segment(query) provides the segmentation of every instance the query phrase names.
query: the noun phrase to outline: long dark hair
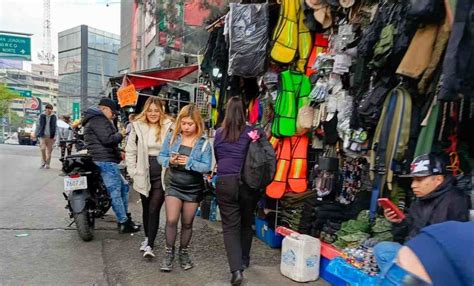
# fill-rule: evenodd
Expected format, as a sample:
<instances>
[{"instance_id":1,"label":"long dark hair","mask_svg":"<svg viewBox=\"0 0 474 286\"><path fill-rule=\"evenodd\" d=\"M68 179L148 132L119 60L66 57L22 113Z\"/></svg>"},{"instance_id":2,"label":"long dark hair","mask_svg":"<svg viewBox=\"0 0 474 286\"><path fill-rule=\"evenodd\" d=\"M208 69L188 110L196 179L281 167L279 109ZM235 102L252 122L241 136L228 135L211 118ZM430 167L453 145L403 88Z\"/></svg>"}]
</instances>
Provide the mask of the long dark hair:
<instances>
[{"instance_id":1,"label":"long dark hair","mask_svg":"<svg viewBox=\"0 0 474 286\"><path fill-rule=\"evenodd\" d=\"M243 106L243 103L240 97L234 96L229 99L226 105L225 116L222 124L223 130L223 136L224 140L232 143L237 142L246 125L246 119Z\"/></svg>"}]
</instances>

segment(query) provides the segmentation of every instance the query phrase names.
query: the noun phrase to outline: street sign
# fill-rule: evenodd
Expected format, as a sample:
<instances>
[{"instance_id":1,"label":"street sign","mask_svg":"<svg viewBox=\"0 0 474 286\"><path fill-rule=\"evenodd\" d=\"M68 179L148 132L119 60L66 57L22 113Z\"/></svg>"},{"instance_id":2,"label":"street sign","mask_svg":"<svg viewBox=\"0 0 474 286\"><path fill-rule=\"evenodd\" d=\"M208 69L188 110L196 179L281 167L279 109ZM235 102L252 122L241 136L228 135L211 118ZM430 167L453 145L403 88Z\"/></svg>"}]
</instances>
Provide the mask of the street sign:
<instances>
[{"instance_id":1,"label":"street sign","mask_svg":"<svg viewBox=\"0 0 474 286\"><path fill-rule=\"evenodd\" d=\"M25 114L28 116L37 116L41 114L41 99L38 97L31 97L31 99L28 99L25 103Z\"/></svg>"},{"instance_id":2,"label":"street sign","mask_svg":"<svg viewBox=\"0 0 474 286\"><path fill-rule=\"evenodd\" d=\"M20 60L31 61L31 38L27 37L5 34L0 34L0 58L11 59L16 59Z\"/></svg>"},{"instance_id":3,"label":"street sign","mask_svg":"<svg viewBox=\"0 0 474 286\"><path fill-rule=\"evenodd\" d=\"M72 115L72 119L73 121L79 119L80 117L80 103L78 102L74 102L72 105L73 114Z\"/></svg>"},{"instance_id":4,"label":"street sign","mask_svg":"<svg viewBox=\"0 0 474 286\"><path fill-rule=\"evenodd\" d=\"M10 87L8 88L15 92L20 94L21 97L27 98L31 98L32 96L32 91L30 90L17 89L17 88Z\"/></svg>"},{"instance_id":5,"label":"street sign","mask_svg":"<svg viewBox=\"0 0 474 286\"><path fill-rule=\"evenodd\" d=\"M35 123L35 120L33 119L25 119L24 122L26 124L30 124L31 125Z\"/></svg>"}]
</instances>

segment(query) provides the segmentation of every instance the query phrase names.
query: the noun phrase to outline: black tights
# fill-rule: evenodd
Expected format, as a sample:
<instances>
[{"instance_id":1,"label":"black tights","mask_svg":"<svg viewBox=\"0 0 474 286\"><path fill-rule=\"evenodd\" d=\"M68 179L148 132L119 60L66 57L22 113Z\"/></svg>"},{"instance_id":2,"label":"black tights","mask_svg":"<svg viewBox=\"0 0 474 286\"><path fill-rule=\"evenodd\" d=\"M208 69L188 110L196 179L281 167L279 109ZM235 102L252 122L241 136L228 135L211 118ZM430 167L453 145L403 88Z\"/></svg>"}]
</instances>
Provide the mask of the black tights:
<instances>
[{"instance_id":1,"label":"black tights","mask_svg":"<svg viewBox=\"0 0 474 286\"><path fill-rule=\"evenodd\" d=\"M66 151L67 149L67 155L70 156L72 152L72 146L73 148L72 144L60 144L61 154L61 159L64 159L65 157Z\"/></svg>"},{"instance_id":2,"label":"black tights","mask_svg":"<svg viewBox=\"0 0 474 286\"><path fill-rule=\"evenodd\" d=\"M181 216L181 228L180 247L184 248L188 246L190 242L192 235L192 230L193 222L198 204L193 202L187 202L183 201L178 198L171 196L166 196L166 205L165 203L166 211L166 247L174 247L176 239L177 233L177 228L178 222Z\"/></svg>"},{"instance_id":3,"label":"black tights","mask_svg":"<svg viewBox=\"0 0 474 286\"><path fill-rule=\"evenodd\" d=\"M149 196L146 197L140 193L140 197L142 201L143 213L143 227L145 231L145 236L148 237L148 244L152 249L155 245L156 236L158 232L158 228L160 225L160 215L161 207L165 199L165 195L162 188L161 183L161 179L154 182L152 180L152 185Z\"/></svg>"}]
</instances>

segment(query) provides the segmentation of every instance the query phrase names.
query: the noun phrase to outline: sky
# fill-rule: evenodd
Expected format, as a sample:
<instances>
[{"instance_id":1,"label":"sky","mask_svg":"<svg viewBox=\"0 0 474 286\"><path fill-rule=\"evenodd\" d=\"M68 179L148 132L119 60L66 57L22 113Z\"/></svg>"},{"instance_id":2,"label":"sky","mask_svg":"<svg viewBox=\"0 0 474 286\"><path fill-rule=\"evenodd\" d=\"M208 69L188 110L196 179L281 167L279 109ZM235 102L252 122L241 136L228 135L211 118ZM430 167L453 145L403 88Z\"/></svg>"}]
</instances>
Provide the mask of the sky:
<instances>
[{"instance_id":1,"label":"sky","mask_svg":"<svg viewBox=\"0 0 474 286\"><path fill-rule=\"evenodd\" d=\"M95 28L116 34L120 34L120 0L50 0L51 26L51 35L52 49L56 59L56 69L57 67L57 51L58 33L73 27L84 24ZM43 48L43 0L0 0L0 30L34 34L32 37L32 63L39 63L37 55ZM109 7L105 6L109 2ZM29 68L28 63L25 68Z\"/></svg>"}]
</instances>

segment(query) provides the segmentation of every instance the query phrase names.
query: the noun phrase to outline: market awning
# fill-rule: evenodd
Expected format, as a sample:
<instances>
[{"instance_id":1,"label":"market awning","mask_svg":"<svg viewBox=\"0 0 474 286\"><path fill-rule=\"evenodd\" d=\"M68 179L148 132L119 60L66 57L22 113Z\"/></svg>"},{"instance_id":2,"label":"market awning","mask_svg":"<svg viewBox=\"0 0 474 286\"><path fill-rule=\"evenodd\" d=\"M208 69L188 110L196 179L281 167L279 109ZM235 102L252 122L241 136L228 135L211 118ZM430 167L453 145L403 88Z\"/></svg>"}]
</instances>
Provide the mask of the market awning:
<instances>
[{"instance_id":1,"label":"market awning","mask_svg":"<svg viewBox=\"0 0 474 286\"><path fill-rule=\"evenodd\" d=\"M153 69L130 73L109 79L111 83L121 84L125 75L134 85L136 89L140 89L149 88L155 86L160 86L165 84L169 82L178 81L182 78L190 74L198 69L198 65L190 65L192 66L179 67L175 68L159 69Z\"/></svg>"}]
</instances>

